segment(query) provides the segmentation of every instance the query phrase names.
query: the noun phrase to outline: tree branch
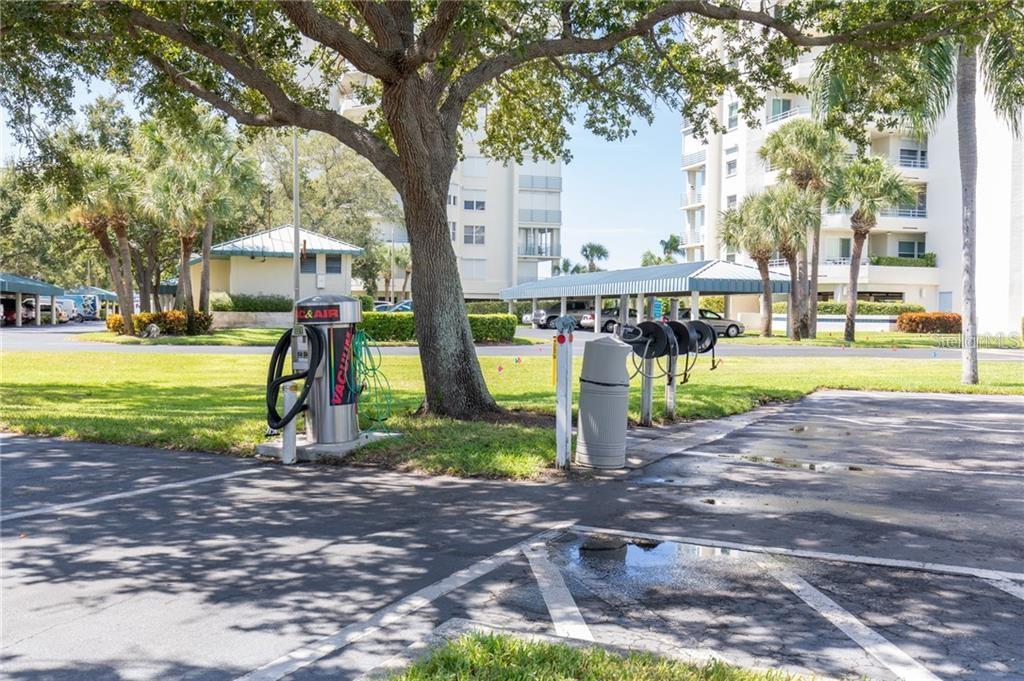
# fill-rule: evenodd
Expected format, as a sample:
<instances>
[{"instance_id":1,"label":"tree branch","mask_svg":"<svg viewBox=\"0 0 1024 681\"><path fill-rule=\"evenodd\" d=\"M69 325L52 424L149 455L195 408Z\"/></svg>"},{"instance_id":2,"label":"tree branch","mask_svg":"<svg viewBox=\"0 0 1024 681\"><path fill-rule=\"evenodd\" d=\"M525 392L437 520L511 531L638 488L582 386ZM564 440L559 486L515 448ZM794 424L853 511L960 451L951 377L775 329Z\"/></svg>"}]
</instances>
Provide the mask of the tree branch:
<instances>
[{"instance_id":1,"label":"tree branch","mask_svg":"<svg viewBox=\"0 0 1024 681\"><path fill-rule=\"evenodd\" d=\"M463 0L440 0L436 14L432 22L422 31L417 39L414 50L406 57L405 62L410 68L414 69L426 62L433 62L460 12L463 4Z\"/></svg>"},{"instance_id":2,"label":"tree branch","mask_svg":"<svg viewBox=\"0 0 1024 681\"><path fill-rule=\"evenodd\" d=\"M376 40L379 47L391 51L400 50L404 47L401 42L399 28L393 16L385 7L374 0L356 0L351 3L363 18Z\"/></svg>"},{"instance_id":3,"label":"tree branch","mask_svg":"<svg viewBox=\"0 0 1024 681\"><path fill-rule=\"evenodd\" d=\"M362 72L382 80L394 80L398 78L399 72L385 54L357 36L340 23L316 10L310 0L278 0L279 7L292 23L307 37L336 51Z\"/></svg>"}]
</instances>

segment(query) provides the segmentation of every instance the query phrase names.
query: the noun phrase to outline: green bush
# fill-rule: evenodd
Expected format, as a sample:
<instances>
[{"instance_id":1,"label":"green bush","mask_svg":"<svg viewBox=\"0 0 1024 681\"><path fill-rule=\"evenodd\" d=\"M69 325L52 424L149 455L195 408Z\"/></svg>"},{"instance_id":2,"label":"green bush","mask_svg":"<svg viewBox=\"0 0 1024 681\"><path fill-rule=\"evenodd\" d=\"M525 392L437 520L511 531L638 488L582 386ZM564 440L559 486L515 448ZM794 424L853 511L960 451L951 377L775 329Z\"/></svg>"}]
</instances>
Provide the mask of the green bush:
<instances>
[{"instance_id":1,"label":"green bush","mask_svg":"<svg viewBox=\"0 0 1024 681\"><path fill-rule=\"evenodd\" d=\"M119 314L110 313L106 315L105 323L107 330L115 333L121 336L125 331L123 317Z\"/></svg>"},{"instance_id":2,"label":"green bush","mask_svg":"<svg viewBox=\"0 0 1024 681\"><path fill-rule=\"evenodd\" d=\"M374 297L364 294L358 296L360 303L362 311L374 311Z\"/></svg>"},{"instance_id":3,"label":"green bush","mask_svg":"<svg viewBox=\"0 0 1024 681\"><path fill-rule=\"evenodd\" d=\"M202 335L209 334L212 324L213 319L212 314L206 313L200 311L196 311L189 314L187 318L187 335Z\"/></svg>"},{"instance_id":4,"label":"green bush","mask_svg":"<svg viewBox=\"0 0 1024 681\"><path fill-rule=\"evenodd\" d=\"M889 266L922 267L936 267L936 254L932 253L925 253L919 258L898 257L884 256L870 256L869 261L870 265Z\"/></svg>"},{"instance_id":5,"label":"green bush","mask_svg":"<svg viewBox=\"0 0 1024 681\"><path fill-rule=\"evenodd\" d=\"M900 315L897 321L897 331L909 333L960 333L962 329L962 322L960 314L945 312L908 312Z\"/></svg>"},{"instance_id":6,"label":"green bush","mask_svg":"<svg viewBox=\"0 0 1024 681\"><path fill-rule=\"evenodd\" d=\"M926 308L917 304L863 301L857 301L857 315L897 315L907 312L923 312ZM846 303L833 301L819 301L817 308L819 315L846 315ZM788 308L787 302L778 302L773 304L772 308L774 313L785 313Z\"/></svg>"},{"instance_id":7,"label":"green bush","mask_svg":"<svg viewBox=\"0 0 1024 681\"><path fill-rule=\"evenodd\" d=\"M508 305L507 301L468 301L466 304L468 314L508 314ZM532 302L528 300L524 301L516 301L514 305L514 314L518 320L524 315L532 312ZM544 307L540 300L537 307Z\"/></svg>"},{"instance_id":8,"label":"green bush","mask_svg":"<svg viewBox=\"0 0 1024 681\"><path fill-rule=\"evenodd\" d=\"M413 341L416 337L413 313L407 312L390 313L386 312L363 312L363 320L358 326L375 341ZM470 314L469 321L473 337L476 342L510 342L514 337L518 319L514 315L502 314Z\"/></svg>"},{"instance_id":9,"label":"green bush","mask_svg":"<svg viewBox=\"0 0 1024 681\"><path fill-rule=\"evenodd\" d=\"M288 296L274 294L260 295L216 293L211 298L211 310L215 311L256 312L290 312L293 308L293 300Z\"/></svg>"}]
</instances>

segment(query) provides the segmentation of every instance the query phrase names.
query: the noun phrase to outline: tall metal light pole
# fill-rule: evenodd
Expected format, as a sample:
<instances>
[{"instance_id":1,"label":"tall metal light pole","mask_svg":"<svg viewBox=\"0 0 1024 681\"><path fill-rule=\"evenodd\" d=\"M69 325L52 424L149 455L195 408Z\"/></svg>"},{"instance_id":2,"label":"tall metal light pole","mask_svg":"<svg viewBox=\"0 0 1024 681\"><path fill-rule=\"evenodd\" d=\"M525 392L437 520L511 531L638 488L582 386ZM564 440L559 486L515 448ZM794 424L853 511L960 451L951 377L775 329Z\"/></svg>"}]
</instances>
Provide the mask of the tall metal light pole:
<instances>
[{"instance_id":1,"label":"tall metal light pole","mask_svg":"<svg viewBox=\"0 0 1024 681\"><path fill-rule=\"evenodd\" d=\"M294 301L298 301L300 297L300 211L299 188L299 139L297 129L293 129L292 151L293 155L293 237L293 269Z\"/></svg>"}]
</instances>

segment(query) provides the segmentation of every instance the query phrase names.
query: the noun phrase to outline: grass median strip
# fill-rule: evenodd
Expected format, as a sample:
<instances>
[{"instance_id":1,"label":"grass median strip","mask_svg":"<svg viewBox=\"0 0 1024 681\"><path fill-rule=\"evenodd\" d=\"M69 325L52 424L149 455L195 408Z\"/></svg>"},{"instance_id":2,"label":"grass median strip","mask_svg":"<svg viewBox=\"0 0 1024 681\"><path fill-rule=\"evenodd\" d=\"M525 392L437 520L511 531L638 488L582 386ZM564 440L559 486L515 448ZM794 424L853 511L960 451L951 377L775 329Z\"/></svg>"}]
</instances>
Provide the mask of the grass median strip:
<instances>
[{"instance_id":1,"label":"grass median strip","mask_svg":"<svg viewBox=\"0 0 1024 681\"><path fill-rule=\"evenodd\" d=\"M579 648L563 644L522 640L509 635L476 633L466 635L442 646L408 668L392 677L393 681L436 681L456 679L586 679L606 681L797 681L800 677L780 672L747 670L719 662L697 664L657 657L646 653L616 654L594 647Z\"/></svg>"},{"instance_id":2,"label":"grass median strip","mask_svg":"<svg viewBox=\"0 0 1024 681\"><path fill-rule=\"evenodd\" d=\"M78 334L72 337L78 341L90 342L135 345L227 346L239 346L272 347L276 344L284 330L277 328L236 328L214 330L209 334L193 336L163 336L151 339L120 335L107 331L91 332ZM479 345L518 345L525 346L550 343L548 339L525 338L516 336L508 343L483 343ZM389 341L376 344L389 347L414 347L418 344L414 341Z\"/></svg>"},{"instance_id":3,"label":"grass median strip","mask_svg":"<svg viewBox=\"0 0 1024 681\"><path fill-rule=\"evenodd\" d=\"M760 345L789 345L794 346L807 345L833 347L884 348L959 349L961 345L961 336L957 334L935 334L892 332L858 332L854 344L845 341L843 332L818 332L816 338L799 341L790 340L783 331L776 329L771 337L762 337L749 328L747 333L736 338L724 338L720 341L724 344ZM1024 347L1020 336L1002 335L986 335L978 337L978 347L984 349L1020 349Z\"/></svg>"},{"instance_id":4,"label":"grass median strip","mask_svg":"<svg viewBox=\"0 0 1024 681\"><path fill-rule=\"evenodd\" d=\"M266 357L256 355L6 352L0 358L3 379L0 388L0 427L8 430L104 442L248 454L264 439ZM520 358L482 356L479 361L493 395L510 414L497 422L460 422L438 417L413 415L422 400L423 389L418 356L384 356L382 368L394 389L395 415L387 425L404 436L375 443L355 454L354 461L399 468L467 476L532 478L550 468L554 458L553 407L550 361L547 347L526 348ZM769 402L796 399L819 388L1024 394L1024 375L1016 362L981 362L982 384L967 387L959 384L959 362L855 357L831 358L726 358L717 370L709 371L707 358L701 358L688 383L678 387L677 412L680 419L711 418L740 413ZM631 394L631 417L639 416L639 381L635 381ZM663 389L656 382L654 414L663 412Z\"/></svg>"}]
</instances>

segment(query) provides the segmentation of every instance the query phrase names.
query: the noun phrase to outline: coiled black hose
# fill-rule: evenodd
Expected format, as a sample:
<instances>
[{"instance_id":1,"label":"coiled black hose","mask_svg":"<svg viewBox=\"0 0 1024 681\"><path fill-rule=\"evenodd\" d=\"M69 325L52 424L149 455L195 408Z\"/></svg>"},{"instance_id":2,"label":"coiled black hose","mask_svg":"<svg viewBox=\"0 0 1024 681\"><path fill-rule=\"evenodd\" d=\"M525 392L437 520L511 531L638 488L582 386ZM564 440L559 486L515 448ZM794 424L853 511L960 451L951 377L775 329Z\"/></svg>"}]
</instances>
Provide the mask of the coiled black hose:
<instances>
[{"instance_id":1,"label":"coiled black hose","mask_svg":"<svg viewBox=\"0 0 1024 681\"><path fill-rule=\"evenodd\" d=\"M309 343L310 355L309 370L282 376L285 358L289 348L293 329L286 330L274 347L268 371L266 398L268 427L279 431L300 413L308 408L306 400L313 383L312 378L323 357L325 342L324 336L320 329L306 326L305 330ZM294 405L283 417L279 414L276 407L281 387L285 383L304 378L304 385Z\"/></svg>"}]
</instances>

